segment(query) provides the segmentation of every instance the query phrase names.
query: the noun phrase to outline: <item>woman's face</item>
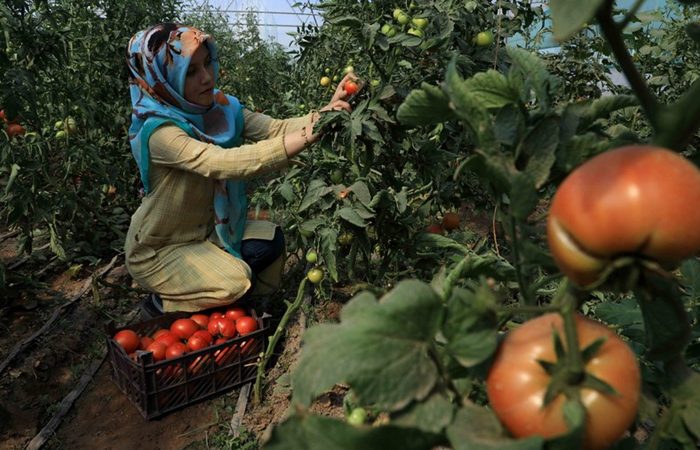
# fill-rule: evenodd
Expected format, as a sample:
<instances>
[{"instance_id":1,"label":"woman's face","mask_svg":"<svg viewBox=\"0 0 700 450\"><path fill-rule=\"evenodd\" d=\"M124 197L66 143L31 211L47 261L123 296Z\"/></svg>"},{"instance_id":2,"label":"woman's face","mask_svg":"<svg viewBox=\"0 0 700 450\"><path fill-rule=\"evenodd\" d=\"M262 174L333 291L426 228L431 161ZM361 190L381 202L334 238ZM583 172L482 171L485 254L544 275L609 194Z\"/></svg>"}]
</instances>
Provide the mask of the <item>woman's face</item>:
<instances>
[{"instance_id":1,"label":"woman's face","mask_svg":"<svg viewBox=\"0 0 700 450\"><path fill-rule=\"evenodd\" d=\"M186 75L184 96L187 101L202 106L210 106L214 101L213 89L214 87L214 66L212 63L210 53L206 45L203 44L196 50L191 59Z\"/></svg>"}]
</instances>

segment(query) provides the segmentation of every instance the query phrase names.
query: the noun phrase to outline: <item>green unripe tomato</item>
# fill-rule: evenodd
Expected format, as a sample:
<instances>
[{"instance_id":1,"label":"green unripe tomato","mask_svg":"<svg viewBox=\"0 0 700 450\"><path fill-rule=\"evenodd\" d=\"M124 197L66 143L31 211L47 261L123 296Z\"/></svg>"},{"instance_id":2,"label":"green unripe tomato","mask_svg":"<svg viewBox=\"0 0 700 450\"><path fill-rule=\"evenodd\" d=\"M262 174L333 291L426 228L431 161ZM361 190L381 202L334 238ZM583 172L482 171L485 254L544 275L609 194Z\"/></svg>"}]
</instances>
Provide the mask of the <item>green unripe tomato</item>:
<instances>
[{"instance_id":1,"label":"green unripe tomato","mask_svg":"<svg viewBox=\"0 0 700 450\"><path fill-rule=\"evenodd\" d=\"M58 139L62 139L66 138L67 134L66 131L62 130L58 130L60 131L57 131L55 137Z\"/></svg>"},{"instance_id":2,"label":"green unripe tomato","mask_svg":"<svg viewBox=\"0 0 700 450\"><path fill-rule=\"evenodd\" d=\"M363 408L359 407L352 410L352 412L348 415L347 419L347 423L348 423L354 426L359 426L365 423L367 416L367 411Z\"/></svg>"},{"instance_id":3,"label":"green unripe tomato","mask_svg":"<svg viewBox=\"0 0 700 450\"><path fill-rule=\"evenodd\" d=\"M385 35L390 38L396 35L397 31L395 27L392 26L388 33Z\"/></svg>"},{"instance_id":4,"label":"green unripe tomato","mask_svg":"<svg viewBox=\"0 0 700 450\"><path fill-rule=\"evenodd\" d=\"M60 120L56 122L55 121L54 130L63 130L64 128L64 123L62 120Z\"/></svg>"},{"instance_id":5,"label":"green unripe tomato","mask_svg":"<svg viewBox=\"0 0 700 450\"><path fill-rule=\"evenodd\" d=\"M336 82L339 80L339 76L338 75L334 75L332 79L335 83Z\"/></svg>"},{"instance_id":6,"label":"green unripe tomato","mask_svg":"<svg viewBox=\"0 0 700 450\"><path fill-rule=\"evenodd\" d=\"M378 87L381 83L382 82L378 79L372 79L370 82L371 87Z\"/></svg>"},{"instance_id":7,"label":"green unripe tomato","mask_svg":"<svg viewBox=\"0 0 700 450\"><path fill-rule=\"evenodd\" d=\"M318 256L316 252L314 251L308 251L306 254L306 261L309 263L316 263L318 260Z\"/></svg>"},{"instance_id":8,"label":"green unripe tomato","mask_svg":"<svg viewBox=\"0 0 700 450\"><path fill-rule=\"evenodd\" d=\"M410 21L411 20L409 16L403 13L396 19L399 24L404 25L408 24Z\"/></svg>"},{"instance_id":9,"label":"green unripe tomato","mask_svg":"<svg viewBox=\"0 0 700 450\"><path fill-rule=\"evenodd\" d=\"M354 238L353 234L348 232L346 232L341 234L338 238L338 242L341 246L345 246L350 245Z\"/></svg>"},{"instance_id":10,"label":"green unripe tomato","mask_svg":"<svg viewBox=\"0 0 700 450\"><path fill-rule=\"evenodd\" d=\"M330 74L331 73L331 69L329 68L325 68L324 72L327 74Z\"/></svg>"},{"instance_id":11,"label":"green unripe tomato","mask_svg":"<svg viewBox=\"0 0 700 450\"><path fill-rule=\"evenodd\" d=\"M331 80L329 77L325 76L320 79L320 85L324 87L326 87L330 85L331 84Z\"/></svg>"},{"instance_id":12,"label":"green unripe tomato","mask_svg":"<svg viewBox=\"0 0 700 450\"><path fill-rule=\"evenodd\" d=\"M389 35L387 34L394 28L389 24L384 24L381 28L381 33L385 35Z\"/></svg>"},{"instance_id":13,"label":"green unripe tomato","mask_svg":"<svg viewBox=\"0 0 700 450\"><path fill-rule=\"evenodd\" d=\"M407 34L415 36L421 38L425 35L424 34L422 30L414 28L410 28L407 32Z\"/></svg>"},{"instance_id":14,"label":"green unripe tomato","mask_svg":"<svg viewBox=\"0 0 700 450\"><path fill-rule=\"evenodd\" d=\"M478 7L478 4L474 1L468 1L465 6L465 9L469 12L471 13L472 12Z\"/></svg>"},{"instance_id":15,"label":"green unripe tomato","mask_svg":"<svg viewBox=\"0 0 700 450\"><path fill-rule=\"evenodd\" d=\"M335 169L331 174L330 179L334 184L338 184L342 182L343 178L343 171L339 169Z\"/></svg>"},{"instance_id":16,"label":"green unripe tomato","mask_svg":"<svg viewBox=\"0 0 700 450\"><path fill-rule=\"evenodd\" d=\"M354 72L354 67L351 65L347 65L343 70L343 74L347 74L351 72Z\"/></svg>"},{"instance_id":17,"label":"green unripe tomato","mask_svg":"<svg viewBox=\"0 0 700 450\"><path fill-rule=\"evenodd\" d=\"M484 31L479 33L478 33L475 39L477 45L482 46L487 46L491 45L494 41L494 36L492 32L490 31Z\"/></svg>"},{"instance_id":18,"label":"green unripe tomato","mask_svg":"<svg viewBox=\"0 0 700 450\"><path fill-rule=\"evenodd\" d=\"M395 10L394 8L393 15L392 13L394 19L397 21L400 15L405 15L405 14L400 8L396 8Z\"/></svg>"},{"instance_id":19,"label":"green unripe tomato","mask_svg":"<svg viewBox=\"0 0 700 450\"><path fill-rule=\"evenodd\" d=\"M310 270L307 273L307 277L310 282L314 284L318 284L319 283L323 280L324 276L324 272L321 269L315 268Z\"/></svg>"},{"instance_id":20,"label":"green unripe tomato","mask_svg":"<svg viewBox=\"0 0 700 450\"><path fill-rule=\"evenodd\" d=\"M65 129L68 134L72 134L76 132L77 130L77 125L76 121L72 117L68 117L65 121Z\"/></svg>"},{"instance_id":21,"label":"green unripe tomato","mask_svg":"<svg viewBox=\"0 0 700 450\"><path fill-rule=\"evenodd\" d=\"M301 110L302 110L306 109L306 105L304 104L300 104L298 108Z\"/></svg>"},{"instance_id":22,"label":"green unripe tomato","mask_svg":"<svg viewBox=\"0 0 700 450\"><path fill-rule=\"evenodd\" d=\"M411 22L417 28L422 30L426 28L427 27L429 22L428 19L424 18L413 18Z\"/></svg>"}]
</instances>

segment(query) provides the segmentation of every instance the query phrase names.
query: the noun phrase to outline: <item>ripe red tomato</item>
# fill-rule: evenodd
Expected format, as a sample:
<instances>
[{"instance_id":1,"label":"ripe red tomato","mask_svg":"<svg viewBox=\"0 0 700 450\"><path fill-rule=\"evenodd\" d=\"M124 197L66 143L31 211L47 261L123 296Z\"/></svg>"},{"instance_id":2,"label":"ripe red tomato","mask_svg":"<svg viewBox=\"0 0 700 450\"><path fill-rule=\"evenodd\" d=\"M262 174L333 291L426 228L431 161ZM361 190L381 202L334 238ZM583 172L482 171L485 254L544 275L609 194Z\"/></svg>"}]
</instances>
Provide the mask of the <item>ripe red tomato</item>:
<instances>
[{"instance_id":1,"label":"ripe red tomato","mask_svg":"<svg viewBox=\"0 0 700 450\"><path fill-rule=\"evenodd\" d=\"M442 221L442 229L449 231L459 228L460 224L460 218L458 214L454 212L448 212L444 214Z\"/></svg>"},{"instance_id":2,"label":"ripe red tomato","mask_svg":"<svg viewBox=\"0 0 700 450\"><path fill-rule=\"evenodd\" d=\"M20 136L25 134L26 130L23 126L18 124L11 123L7 125L7 133L10 138L20 135Z\"/></svg>"},{"instance_id":3,"label":"ripe red tomato","mask_svg":"<svg viewBox=\"0 0 700 450\"><path fill-rule=\"evenodd\" d=\"M169 329L160 329L158 330L152 334L152 338L155 340L158 339L159 336L163 334L167 334L171 333Z\"/></svg>"},{"instance_id":4,"label":"ripe red tomato","mask_svg":"<svg viewBox=\"0 0 700 450\"><path fill-rule=\"evenodd\" d=\"M170 328L171 332L181 339L187 339L193 334L201 328L199 326L194 320L185 318L181 318L176 320L172 323Z\"/></svg>"},{"instance_id":5,"label":"ripe red tomato","mask_svg":"<svg viewBox=\"0 0 700 450\"><path fill-rule=\"evenodd\" d=\"M428 233L437 234L443 234L444 230L440 224L432 224L427 227L426 227L425 231Z\"/></svg>"},{"instance_id":6,"label":"ripe red tomato","mask_svg":"<svg viewBox=\"0 0 700 450\"><path fill-rule=\"evenodd\" d=\"M168 331L167 333L162 333L157 336L154 340L156 341L160 341L164 343L168 346L180 342L180 338L175 335L171 332Z\"/></svg>"},{"instance_id":7,"label":"ripe red tomato","mask_svg":"<svg viewBox=\"0 0 700 450\"><path fill-rule=\"evenodd\" d=\"M348 95L352 95L356 94L359 90L359 86L354 81L350 80L344 84L344 89L347 94Z\"/></svg>"},{"instance_id":8,"label":"ripe red tomato","mask_svg":"<svg viewBox=\"0 0 700 450\"><path fill-rule=\"evenodd\" d=\"M224 317L224 314L220 312L216 311L218 312L213 312L209 317L210 322L211 320Z\"/></svg>"},{"instance_id":9,"label":"ripe red tomato","mask_svg":"<svg viewBox=\"0 0 700 450\"><path fill-rule=\"evenodd\" d=\"M213 336L217 336L219 335L220 325L220 321L224 319L223 317L218 317L214 318L210 318L210 320L208 324L207 331Z\"/></svg>"},{"instance_id":10,"label":"ripe red tomato","mask_svg":"<svg viewBox=\"0 0 700 450\"><path fill-rule=\"evenodd\" d=\"M247 316L238 319L235 324L238 333L243 336L253 332L258 329L258 324L256 320L251 317Z\"/></svg>"},{"instance_id":11,"label":"ripe red tomato","mask_svg":"<svg viewBox=\"0 0 700 450\"><path fill-rule=\"evenodd\" d=\"M142 350L145 350L154 340L153 338L146 336L140 338L140 347L138 347Z\"/></svg>"},{"instance_id":12,"label":"ripe red tomato","mask_svg":"<svg viewBox=\"0 0 700 450\"><path fill-rule=\"evenodd\" d=\"M191 319L198 324L200 328L206 329L209 321L209 316L208 316L204 314L194 314L189 318Z\"/></svg>"},{"instance_id":13,"label":"ripe red tomato","mask_svg":"<svg viewBox=\"0 0 700 450\"><path fill-rule=\"evenodd\" d=\"M565 342L561 315L551 313L526 322L521 326L508 334L500 346L487 378L487 392L491 406L499 419L515 437L538 435L547 438L563 434L568 430L562 410L565 399L561 394L544 407L544 397L551 378L537 361L556 362L556 356L552 336L555 328ZM636 417L640 390L640 373L635 355L627 345L608 327L579 315L576 319L579 344L582 349L599 338L605 338L605 342L596 354L585 366L586 371L609 384L617 391L617 396L586 388L581 390L581 399L587 411L587 418L584 446L589 450L606 448L619 439Z\"/></svg>"},{"instance_id":14,"label":"ripe red tomato","mask_svg":"<svg viewBox=\"0 0 700 450\"><path fill-rule=\"evenodd\" d=\"M187 348L191 351L195 351L203 349L209 346L211 342L206 340L207 339L199 335L192 335L187 341Z\"/></svg>"},{"instance_id":15,"label":"ripe red tomato","mask_svg":"<svg viewBox=\"0 0 700 450\"><path fill-rule=\"evenodd\" d=\"M155 362L165 359L165 354L168 347L164 342L160 341L155 341L149 345L149 346L144 350L153 354L153 358Z\"/></svg>"},{"instance_id":16,"label":"ripe red tomato","mask_svg":"<svg viewBox=\"0 0 700 450\"><path fill-rule=\"evenodd\" d=\"M611 260L621 255L636 255L654 260L665 265L672 265L700 251L700 209L694 206L700 204L700 169L678 154L662 148L647 146L629 146L606 152L591 159L572 172L559 187L552 201L547 227L548 242L556 263L567 276L580 285L585 286L595 281Z\"/></svg>"},{"instance_id":17,"label":"ripe red tomato","mask_svg":"<svg viewBox=\"0 0 700 450\"><path fill-rule=\"evenodd\" d=\"M202 339L206 342L207 342L207 346L211 344L213 340L213 336L206 330L198 330L192 335L190 339L195 338L193 337L198 337Z\"/></svg>"},{"instance_id":18,"label":"ripe red tomato","mask_svg":"<svg viewBox=\"0 0 700 450\"><path fill-rule=\"evenodd\" d=\"M165 355L166 359L173 359L181 356L187 352L187 346L181 342L177 342L170 345L166 348Z\"/></svg>"},{"instance_id":19,"label":"ripe red tomato","mask_svg":"<svg viewBox=\"0 0 700 450\"><path fill-rule=\"evenodd\" d=\"M245 309L241 307L233 307L228 309L225 313L225 318L229 319L234 321L241 317L243 317L247 315L247 313Z\"/></svg>"},{"instance_id":20,"label":"ripe red tomato","mask_svg":"<svg viewBox=\"0 0 700 450\"><path fill-rule=\"evenodd\" d=\"M139 348L141 342L140 338L137 333L129 329L125 329L120 331L114 335L114 339L125 351L128 354L132 353Z\"/></svg>"},{"instance_id":21,"label":"ripe red tomato","mask_svg":"<svg viewBox=\"0 0 700 450\"><path fill-rule=\"evenodd\" d=\"M227 338L231 338L236 336L237 330L237 322L226 318L224 318L219 320L219 333L222 337Z\"/></svg>"}]
</instances>

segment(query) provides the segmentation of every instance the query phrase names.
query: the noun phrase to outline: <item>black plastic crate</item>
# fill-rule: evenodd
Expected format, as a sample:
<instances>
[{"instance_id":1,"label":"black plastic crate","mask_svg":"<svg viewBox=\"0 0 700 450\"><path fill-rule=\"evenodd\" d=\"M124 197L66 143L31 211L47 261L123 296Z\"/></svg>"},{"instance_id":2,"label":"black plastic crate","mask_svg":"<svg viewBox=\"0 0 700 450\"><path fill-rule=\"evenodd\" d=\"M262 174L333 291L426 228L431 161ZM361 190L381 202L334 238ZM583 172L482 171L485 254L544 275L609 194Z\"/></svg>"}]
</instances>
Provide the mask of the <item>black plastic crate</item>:
<instances>
[{"instance_id":1,"label":"black plastic crate","mask_svg":"<svg viewBox=\"0 0 700 450\"><path fill-rule=\"evenodd\" d=\"M132 359L112 337L119 331L128 328L143 336L149 336L161 328L169 329L170 325L177 319L190 317L193 313L179 312L166 314L160 317L121 328L117 328L111 323L106 326L108 351L112 370L112 379L147 420L154 419L199 401L215 397L236 387L256 379L259 354L265 350L269 333L270 315L257 316L253 310L252 315L258 322L258 330L247 335L234 338L223 343L183 355L177 358L155 362L151 353L137 350ZM225 307L200 312L208 315L218 310L225 311Z\"/></svg>"}]
</instances>

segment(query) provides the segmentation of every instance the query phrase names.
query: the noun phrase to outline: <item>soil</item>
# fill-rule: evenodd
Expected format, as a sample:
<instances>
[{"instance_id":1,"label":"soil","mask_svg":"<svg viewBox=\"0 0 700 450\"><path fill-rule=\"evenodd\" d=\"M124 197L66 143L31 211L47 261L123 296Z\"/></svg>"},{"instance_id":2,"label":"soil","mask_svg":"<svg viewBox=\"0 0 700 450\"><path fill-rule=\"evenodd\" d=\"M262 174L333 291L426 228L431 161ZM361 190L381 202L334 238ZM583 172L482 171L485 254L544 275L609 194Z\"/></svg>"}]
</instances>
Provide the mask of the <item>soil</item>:
<instances>
[{"instance_id":1,"label":"soil","mask_svg":"<svg viewBox=\"0 0 700 450\"><path fill-rule=\"evenodd\" d=\"M108 274L72 305L64 309L52 327L19 352L0 375L0 450L23 449L53 417L59 403L78 383L85 369L96 359L105 358L99 369L44 447L51 449L148 449L217 448L212 444L217 436L228 436L239 389L171 413L160 419L147 421L111 379L111 366L106 354L105 329L106 323L125 324L130 319L138 321L137 308L142 294L136 291L120 257ZM10 288L9 296L0 301L0 365L17 343L29 337L44 325L56 308L77 296L82 289L89 286L92 275L108 263L103 261L95 265L75 266L61 272L46 269L50 257L34 257L18 266L23 273L38 273L45 269L38 284L21 283ZM241 427L260 440L270 428L284 419L289 406L289 372L296 362L306 322L336 320L347 294L340 294L336 300L327 300L313 306L314 318L308 319L302 312L290 323L285 337L278 346L280 353L267 372L263 403L256 406L251 398ZM317 400L313 407L314 412L330 416L341 416L345 388L337 387ZM0 244L0 261L8 268L22 260L15 250L16 239L6 237ZM282 292L282 298L292 298L297 287Z\"/></svg>"}]
</instances>

